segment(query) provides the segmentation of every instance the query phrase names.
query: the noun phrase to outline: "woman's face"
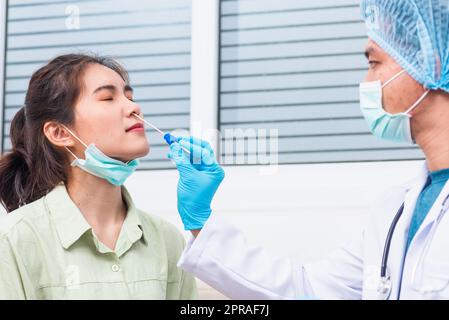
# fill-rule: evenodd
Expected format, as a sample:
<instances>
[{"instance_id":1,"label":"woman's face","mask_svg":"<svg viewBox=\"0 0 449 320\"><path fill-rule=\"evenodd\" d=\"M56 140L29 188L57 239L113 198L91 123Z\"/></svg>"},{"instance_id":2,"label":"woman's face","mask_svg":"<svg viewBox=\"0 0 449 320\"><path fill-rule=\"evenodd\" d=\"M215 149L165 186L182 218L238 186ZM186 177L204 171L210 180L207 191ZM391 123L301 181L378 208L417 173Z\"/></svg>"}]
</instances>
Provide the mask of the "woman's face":
<instances>
[{"instance_id":1,"label":"woman's face","mask_svg":"<svg viewBox=\"0 0 449 320\"><path fill-rule=\"evenodd\" d=\"M131 114L136 113L142 116L140 108L133 100L133 89L127 85L120 75L111 69L99 64L91 64L86 68L83 78L84 85L81 91L79 99L74 108L75 120L73 129L75 134L87 145L93 143L107 156L126 162L147 155L149 151L149 146L142 121ZM78 157L84 158L85 147L75 139L76 144L72 149Z\"/></svg>"}]
</instances>

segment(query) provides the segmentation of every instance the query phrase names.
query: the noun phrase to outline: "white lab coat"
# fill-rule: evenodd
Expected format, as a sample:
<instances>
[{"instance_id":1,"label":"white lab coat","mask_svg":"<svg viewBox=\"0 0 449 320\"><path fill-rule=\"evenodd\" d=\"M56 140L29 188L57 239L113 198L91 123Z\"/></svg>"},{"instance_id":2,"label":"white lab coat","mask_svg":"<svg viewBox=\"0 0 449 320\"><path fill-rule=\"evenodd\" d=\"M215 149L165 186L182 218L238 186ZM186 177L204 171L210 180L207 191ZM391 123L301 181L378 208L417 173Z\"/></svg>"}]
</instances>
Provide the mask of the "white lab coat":
<instances>
[{"instance_id":1,"label":"white lab coat","mask_svg":"<svg viewBox=\"0 0 449 320\"><path fill-rule=\"evenodd\" d=\"M405 204L403 213L395 229L388 259L388 268L392 283L392 290L389 299L449 299L449 217L443 204L449 193L449 182L445 186L417 232L406 254L405 249L409 226L417 199L429 175L425 164L420 176L403 186L391 189L373 208L370 218L357 237L322 261L300 264L288 258L275 258L272 254L261 248L248 246L241 231L218 214L213 213L197 238L189 241L179 261L178 265L232 299L297 299L307 297L322 299L384 299L377 291L380 275L380 269L386 236L394 217L404 200Z\"/></svg>"}]
</instances>

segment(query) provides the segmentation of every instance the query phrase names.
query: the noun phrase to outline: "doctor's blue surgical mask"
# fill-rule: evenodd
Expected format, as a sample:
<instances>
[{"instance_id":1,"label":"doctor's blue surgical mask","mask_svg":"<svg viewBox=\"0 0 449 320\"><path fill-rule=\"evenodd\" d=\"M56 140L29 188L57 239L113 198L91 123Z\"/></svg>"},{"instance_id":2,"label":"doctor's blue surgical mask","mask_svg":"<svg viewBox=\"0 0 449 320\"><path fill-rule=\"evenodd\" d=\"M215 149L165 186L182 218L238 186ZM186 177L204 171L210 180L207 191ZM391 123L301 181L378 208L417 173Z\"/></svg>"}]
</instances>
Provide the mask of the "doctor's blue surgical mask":
<instances>
[{"instance_id":1,"label":"doctor's blue surgical mask","mask_svg":"<svg viewBox=\"0 0 449 320\"><path fill-rule=\"evenodd\" d=\"M385 140L397 142L414 143L411 132L410 120L411 118L410 112L416 108L420 104L430 91L428 90L408 109L404 112L396 114L391 114L385 111L382 104L382 90L385 87L405 72L405 70L402 70L382 85L380 81L364 82L360 84L359 90L361 110L372 134L375 136Z\"/></svg>"},{"instance_id":2,"label":"doctor's blue surgical mask","mask_svg":"<svg viewBox=\"0 0 449 320\"><path fill-rule=\"evenodd\" d=\"M119 186L123 185L125 181L135 170L139 164L139 160L135 159L127 163L125 163L107 156L103 153L92 143L88 146L69 129L64 126L70 133L76 139L85 147L85 159L80 159L67 147L65 147L70 154L76 159L71 164L71 166L75 166L93 175L106 180L112 184Z\"/></svg>"}]
</instances>

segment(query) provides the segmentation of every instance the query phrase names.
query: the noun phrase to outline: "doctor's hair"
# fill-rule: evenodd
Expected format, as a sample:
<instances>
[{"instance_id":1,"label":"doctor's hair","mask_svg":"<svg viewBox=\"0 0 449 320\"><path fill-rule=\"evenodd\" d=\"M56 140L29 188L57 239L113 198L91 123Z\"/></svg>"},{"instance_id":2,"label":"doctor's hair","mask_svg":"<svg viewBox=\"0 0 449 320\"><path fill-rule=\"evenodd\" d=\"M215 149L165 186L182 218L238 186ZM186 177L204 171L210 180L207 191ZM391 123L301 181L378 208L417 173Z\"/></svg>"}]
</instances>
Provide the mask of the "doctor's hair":
<instances>
[{"instance_id":1,"label":"doctor's hair","mask_svg":"<svg viewBox=\"0 0 449 320\"><path fill-rule=\"evenodd\" d=\"M52 144L45 135L43 129L45 122L54 121L67 126L74 125L74 108L82 92L84 84L83 80L84 72L90 64L99 64L109 68L118 73L125 82L129 83L128 73L118 62L111 58L99 56L92 54L69 54L56 57L38 70L31 77L25 99L25 104L16 114L11 122L10 133L12 149L0 157L0 201L8 213L20 207L43 197L57 185L62 182L66 183L70 164L69 158L66 152Z\"/></svg>"}]
</instances>

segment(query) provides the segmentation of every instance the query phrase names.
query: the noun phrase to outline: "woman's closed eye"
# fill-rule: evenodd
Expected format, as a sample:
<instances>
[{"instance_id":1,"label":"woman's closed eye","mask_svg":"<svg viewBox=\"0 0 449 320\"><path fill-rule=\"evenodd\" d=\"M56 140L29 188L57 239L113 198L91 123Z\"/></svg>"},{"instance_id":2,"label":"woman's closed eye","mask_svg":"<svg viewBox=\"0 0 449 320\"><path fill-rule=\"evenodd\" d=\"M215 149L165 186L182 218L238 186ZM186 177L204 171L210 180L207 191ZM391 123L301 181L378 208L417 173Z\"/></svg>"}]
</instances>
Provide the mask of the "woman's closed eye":
<instances>
[{"instance_id":1,"label":"woman's closed eye","mask_svg":"<svg viewBox=\"0 0 449 320\"><path fill-rule=\"evenodd\" d=\"M100 98L100 101L112 101L115 99L112 97L108 97L104 98ZM127 99L133 102L135 102L133 98L131 97L126 97Z\"/></svg>"}]
</instances>

